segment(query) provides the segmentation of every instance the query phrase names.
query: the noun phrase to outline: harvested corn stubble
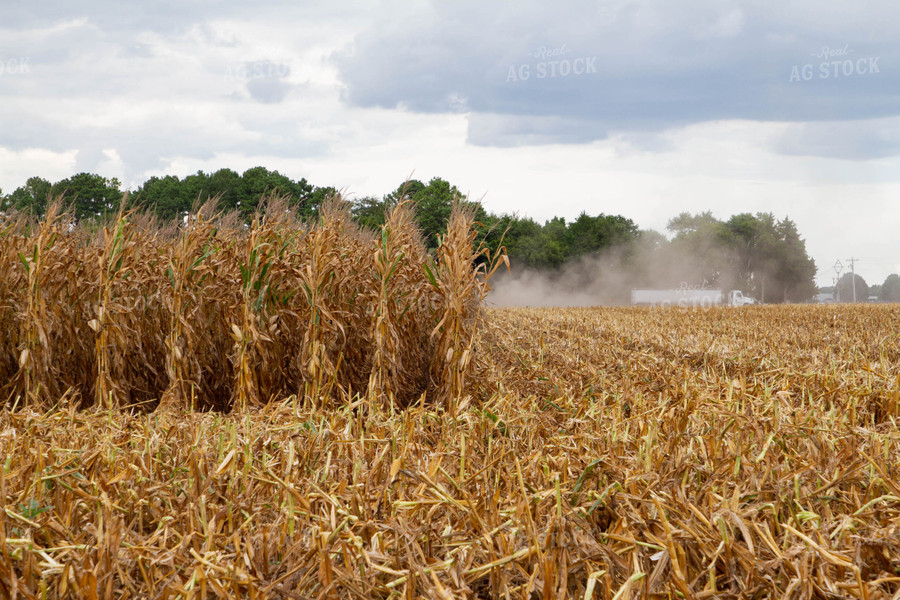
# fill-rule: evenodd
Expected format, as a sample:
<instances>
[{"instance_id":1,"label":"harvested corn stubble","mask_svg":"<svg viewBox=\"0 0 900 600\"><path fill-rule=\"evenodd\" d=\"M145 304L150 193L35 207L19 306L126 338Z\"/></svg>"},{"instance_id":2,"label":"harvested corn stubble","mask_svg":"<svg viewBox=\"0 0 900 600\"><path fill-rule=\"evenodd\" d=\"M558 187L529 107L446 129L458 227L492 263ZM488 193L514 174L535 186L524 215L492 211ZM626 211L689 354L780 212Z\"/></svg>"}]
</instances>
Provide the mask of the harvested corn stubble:
<instances>
[{"instance_id":1,"label":"harvested corn stubble","mask_svg":"<svg viewBox=\"0 0 900 600\"><path fill-rule=\"evenodd\" d=\"M462 291L481 279L447 261L469 259L459 238L433 257L423 253L401 204L378 234L357 231L336 206L316 224L284 227L275 216L244 232L217 227L214 214L196 222L193 230L153 235L136 225L111 226L108 232L133 231L119 270L83 283L87 309L61 301L78 286L58 275L67 252L92 252L86 273L110 264L117 246L59 236L15 225L1 247L37 249L38 259L5 270L37 286L5 290L3 322L16 324L3 342L5 379L19 393L0 414L0 596L27 598L328 598L895 598L900 592L900 307L893 305L773 306L703 309L485 309L476 321ZM77 314L106 328L110 402L95 403L94 385L96 344L42 339L43 318L62 328ZM137 357L142 348L157 352L156 376L141 373L121 356ZM121 306L158 272L141 293L163 295L131 315ZM60 361L88 369L82 379L41 383L64 372ZM121 410L132 405L170 393L155 411ZM17 359L21 350L35 350L41 360ZM461 362L436 368L437 355ZM453 401L431 401L449 389ZM233 407L230 412L190 410Z\"/></svg>"}]
</instances>

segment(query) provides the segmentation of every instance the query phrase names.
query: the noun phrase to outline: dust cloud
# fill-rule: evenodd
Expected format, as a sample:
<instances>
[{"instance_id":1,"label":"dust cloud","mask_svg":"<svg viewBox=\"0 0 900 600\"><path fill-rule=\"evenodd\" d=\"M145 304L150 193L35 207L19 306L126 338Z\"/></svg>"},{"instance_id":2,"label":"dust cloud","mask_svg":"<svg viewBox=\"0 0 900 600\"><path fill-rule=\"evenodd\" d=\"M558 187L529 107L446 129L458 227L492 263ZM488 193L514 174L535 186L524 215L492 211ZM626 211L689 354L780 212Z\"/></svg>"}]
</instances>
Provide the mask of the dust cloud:
<instances>
[{"instance_id":1,"label":"dust cloud","mask_svg":"<svg viewBox=\"0 0 900 600\"><path fill-rule=\"evenodd\" d=\"M680 248L661 236L622 247L614 247L601 253L582 257L569 261L559 268L542 270L523 268L511 259L511 271L498 271L490 281L491 290L486 299L487 306L569 307L629 305L632 289L675 289L681 287L735 289L738 279L736 273L726 271L727 250L709 247L688 249Z\"/></svg>"}]
</instances>

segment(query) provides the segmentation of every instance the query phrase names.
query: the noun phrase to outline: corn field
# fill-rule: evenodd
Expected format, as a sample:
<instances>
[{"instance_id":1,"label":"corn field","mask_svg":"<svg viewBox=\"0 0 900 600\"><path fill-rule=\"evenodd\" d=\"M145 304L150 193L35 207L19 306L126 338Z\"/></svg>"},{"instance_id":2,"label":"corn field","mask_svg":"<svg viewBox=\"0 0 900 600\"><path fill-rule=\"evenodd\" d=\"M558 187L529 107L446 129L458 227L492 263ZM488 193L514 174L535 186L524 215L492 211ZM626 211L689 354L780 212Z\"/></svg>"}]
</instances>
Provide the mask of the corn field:
<instances>
[{"instance_id":1,"label":"corn field","mask_svg":"<svg viewBox=\"0 0 900 600\"><path fill-rule=\"evenodd\" d=\"M458 210L435 257L423 250L406 205L397 206L380 233L356 230L338 202L328 206L314 225L301 223L276 203L248 229L202 211L185 228L167 230L136 216L123 214L99 233L68 229L64 215L52 214L40 224L10 223L2 238L2 379L7 406L0 414L0 596L15 598L471 598L900 598L900 306L768 306L739 309L481 309L488 269L475 266L471 217Z\"/></svg>"},{"instance_id":2,"label":"corn field","mask_svg":"<svg viewBox=\"0 0 900 600\"><path fill-rule=\"evenodd\" d=\"M378 402L404 407L425 393L444 403L458 396L472 365L472 339L486 286L484 253L474 249L473 216L458 207L435 256L426 254L407 202L396 205L380 232L361 230L351 220L347 205L337 198L325 205L316 223L303 223L276 197L248 228L233 216L215 214L213 204L198 211L181 227L159 227L149 218L124 211L99 231L81 231L56 203L41 222L11 221L0 232L0 272L6 285L0 292L0 320L4 325L0 342L0 393L7 405L48 407L65 397L81 406L150 410L161 404L203 410L243 409L290 396L345 399L364 394Z\"/></svg>"}]
</instances>

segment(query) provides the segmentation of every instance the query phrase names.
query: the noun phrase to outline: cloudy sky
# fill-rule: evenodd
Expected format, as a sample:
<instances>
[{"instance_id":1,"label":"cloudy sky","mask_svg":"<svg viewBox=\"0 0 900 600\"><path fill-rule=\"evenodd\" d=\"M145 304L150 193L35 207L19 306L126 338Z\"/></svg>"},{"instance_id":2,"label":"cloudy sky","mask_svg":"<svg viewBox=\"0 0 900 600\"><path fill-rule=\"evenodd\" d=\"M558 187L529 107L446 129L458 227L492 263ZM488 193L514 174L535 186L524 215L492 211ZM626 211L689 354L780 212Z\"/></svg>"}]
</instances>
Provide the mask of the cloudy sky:
<instances>
[{"instance_id":1,"label":"cloudy sky","mask_svg":"<svg viewBox=\"0 0 900 600\"><path fill-rule=\"evenodd\" d=\"M683 211L711 211L721 219L740 212L766 211L795 220L819 269L819 283L831 283L834 261L857 257L856 269L871 285L900 270L900 6L896 0L850 1L610 0L549 3L524 0L258 2L187 0L138 3L54 0L6 6L0 26L0 188L7 194L35 174L54 181L84 170L117 178L133 189L149 176L265 166L318 185L334 185L358 196L386 194L408 177L447 179L495 212L516 212L542 221L553 216L576 217L580 212L622 214L644 227L664 231L668 219Z\"/></svg>"}]
</instances>

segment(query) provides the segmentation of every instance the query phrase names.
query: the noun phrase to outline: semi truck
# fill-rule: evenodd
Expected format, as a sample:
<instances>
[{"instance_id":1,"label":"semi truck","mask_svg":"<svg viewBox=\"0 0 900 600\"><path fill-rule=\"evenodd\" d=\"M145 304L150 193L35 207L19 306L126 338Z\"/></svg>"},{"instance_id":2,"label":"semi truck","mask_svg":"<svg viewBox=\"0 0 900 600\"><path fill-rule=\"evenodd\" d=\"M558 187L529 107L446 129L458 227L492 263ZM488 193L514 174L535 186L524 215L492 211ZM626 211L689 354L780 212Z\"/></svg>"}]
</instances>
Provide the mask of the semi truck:
<instances>
[{"instance_id":1,"label":"semi truck","mask_svg":"<svg viewBox=\"0 0 900 600\"><path fill-rule=\"evenodd\" d=\"M739 290L724 291L720 289L672 289L668 290L631 290L631 305L648 306L680 306L684 307L735 306L744 306L758 303L754 298L746 296Z\"/></svg>"}]
</instances>

